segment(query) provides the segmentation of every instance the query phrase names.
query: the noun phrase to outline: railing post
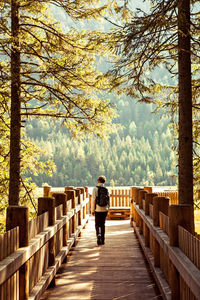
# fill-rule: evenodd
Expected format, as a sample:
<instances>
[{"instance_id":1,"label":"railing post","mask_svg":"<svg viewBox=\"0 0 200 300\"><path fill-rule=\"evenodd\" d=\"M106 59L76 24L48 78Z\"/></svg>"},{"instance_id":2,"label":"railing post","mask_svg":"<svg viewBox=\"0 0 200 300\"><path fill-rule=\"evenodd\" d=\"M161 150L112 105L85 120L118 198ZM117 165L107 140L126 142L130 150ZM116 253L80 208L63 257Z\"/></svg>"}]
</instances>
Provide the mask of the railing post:
<instances>
[{"instance_id":1,"label":"railing post","mask_svg":"<svg viewBox=\"0 0 200 300\"><path fill-rule=\"evenodd\" d=\"M88 189L88 187L84 187L84 198L85 200L89 198ZM89 201L86 205L86 211L85 212L88 216L90 213L90 208L89 204L90 206Z\"/></svg>"},{"instance_id":2,"label":"railing post","mask_svg":"<svg viewBox=\"0 0 200 300\"><path fill-rule=\"evenodd\" d=\"M141 210L143 207L143 203L142 202L145 197L145 194L149 193L148 192L144 190L140 190L139 193L138 197L139 207Z\"/></svg>"},{"instance_id":3,"label":"railing post","mask_svg":"<svg viewBox=\"0 0 200 300\"><path fill-rule=\"evenodd\" d=\"M161 212L168 216L169 199L170 198L163 197L159 197L155 196L157 197L153 197L153 222L154 226L159 226L159 212Z\"/></svg>"},{"instance_id":4,"label":"railing post","mask_svg":"<svg viewBox=\"0 0 200 300\"><path fill-rule=\"evenodd\" d=\"M193 220L194 220L193 216L194 212L193 210L193 206L185 204L180 204L178 205L173 205L169 206L169 234L170 246L177 247L179 246L178 235L178 227L179 225L183 227L191 233L194 234L194 224ZM180 298L180 274L172 263L170 260L169 269L170 275L169 273L171 291L172 295L170 299L175 300Z\"/></svg>"},{"instance_id":5,"label":"railing post","mask_svg":"<svg viewBox=\"0 0 200 300\"><path fill-rule=\"evenodd\" d=\"M92 196L93 195L89 195L89 213L91 214L92 213L91 210Z\"/></svg>"},{"instance_id":6,"label":"railing post","mask_svg":"<svg viewBox=\"0 0 200 300\"><path fill-rule=\"evenodd\" d=\"M134 221L134 210L133 206L134 196L134 190L135 188L134 187L130 187L130 199L131 197L130 202L130 222L131 226L133 226L132 222Z\"/></svg>"},{"instance_id":7,"label":"railing post","mask_svg":"<svg viewBox=\"0 0 200 300\"><path fill-rule=\"evenodd\" d=\"M153 197L159 196L155 193L146 193L145 196L145 215L149 215L149 204L153 203Z\"/></svg>"},{"instance_id":8,"label":"railing post","mask_svg":"<svg viewBox=\"0 0 200 300\"><path fill-rule=\"evenodd\" d=\"M132 221L135 221L136 225L137 227L138 225L137 215L134 205L134 201L136 204L136 190L139 188L135 187L132 187L132 202L131 200L132 204L131 202L132 210Z\"/></svg>"},{"instance_id":9,"label":"railing post","mask_svg":"<svg viewBox=\"0 0 200 300\"><path fill-rule=\"evenodd\" d=\"M74 216L75 230L76 232L76 228L81 224L79 224L80 218L80 211L77 212L76 208L79 203L80 205L80 192L78 188L74 188L75 194L75 212Z\"/></svg>"},{"instance_id":10,"label":"railing post","mask_svg":"<svg viewBox=\"0 0 200 300\"><path fill-rule=\"evenodd\" d=\"M85 187L86 197L87 199L89 197L88 188L89 187Z\"/></svg>"},{"instance_id":11,"label":"railing post","mask_svg":"<svg viewBox=\"0 0 200 300\"><path fill-rule=\"evenodd\" d=\"M46 185L44 186L43 187L43 197L49 197L50 196L51 186Z\"/></svg>"},{"instance_id":12,"label":"railing post","mask_svg":"<svg viewBox=\"0 0 200 300\"><path fill-rule=\"evenodd\" d=\"M19 228L19 247L24 247L28 246L29 241L28 230L28 209L27 207L17 206L8 206L7 210L6 221L6 230L8 231L18 226ZM28 300L29 296L29 261L27 261L20 267L19 272L19 300Z\"/></svg>"},{"instance_id":13,"label":"railing post","mask_svg":"<svg viewBox=\"0 0 200 300\"><path fill-rule=\"evenodd\" d=\"M130 225L133 226L132 222L134 221L134 213L133 204L133 200L131 197L130 204Z\"/></svg>"},{"instance_id":14,"label":"railing post","mask_svg":"<svg viewBox=\"0 0 200 300\"><path fill-rule=\"evenodd\" d=\"M135 187L130 188L132 189L132 196L133 202L136 202L135 197L136 199L136 189L138 188Z\"/></svg>"},{"instance_id":15,"label":"railing post","mask_svg":"<svg viewBox=\"0 0 200 300\"><path fill-rule=\"evenodd\" d=\"M38 215L40 215L48 211L49 221L49 226L54 226L55 224L55 198L51 197L41 197L39 198L38 199ZM49 257L48 266L52 266L55 265L55 236L53 236L49 241ZM49 286L51 287L55 286L55 277L54 277Z\"/></svg>"},{"instance_id":16,"label":"railing post","mask_svg":"<svg viewBox=\"0 0 200 300\"><path fill-rule=\"evenodd\" d=\"M169 232L170 246L178 246L178 225L182 226L192 234L194 234L194 217L193 219L194 213L193 206L185 204L180 204L178 205L173 205L169 206Z\"/></svg>"},{"instance_id":17,"label":"railing post","mask_svg":"<svg viewBox=\"0 0 200 300\"><path fill-rule=\"evenodd\" d=\"M86 217L86 209L87 211L85 203L84 206L83 205L81 209L82 213L82 219L84 220ZM81 197L83 198L81 198L83 202L85 201L85 188L83 187L80 188L81 192Z\"/></svg>"},{"instance_id":18,"label":"railing post","mask_svg":"<svg viewBox=\"0 0 200 300\"><path fill-rule=\"evenodd\" d=\"M55 205L56 207L62 204L63 206L63 215L66 216L67 214L67 197L65 193L53 193L52 196L53 197L55 198ZM67 246L68 235L67 224L67 222L63 227L63 246Z\"/></svg>"},{"instance_id":19,"label":"railing post","mask_svg":"<svg viewBox=\"0 0 200 300\"><path fill-rule=\"evenodd\" d=\"M82 223L82 209L81 207L79 212L78 210L77 217L77 224L79 227ZM78 204L81 205L81 190L82 189L78 188L76 190L76 195L78 198Z\"/></svg>"},{"instance_id":20,"label":"railing post","mask_svg":"<svg viewBox=\"0 0 200 300\"><path fill-rule=\"evenodd\" d=\"M139 192L143 190L142 188L135 188L135 203L138 204L139 204Z\"/></svg>"},{"instance_id":21,"label":"railing post","mask_svg":"<svg viewBox=\"0 0 200 300\"><path fill-rule=\"evenodd\" d=\"M72 199L72 209L75 209L75 190L66 189L65 192L67 196L67 200L70 199ZM76 222L75 213L73 217L72 218L72 222L71 220L72 224L72 233L75 233L76 227Z\"/></svg>"},{"instance_id":22,"label":"railing post","mask_svg":"<svg viewBox=\"0 0 200 300\"><path fill-rule=\"evenodd\" d=\"M148 192L148 193L152 193L152 187L148 186L144 187L144 190Z\"/></svg>"},{"instance_id":23,"label":"railing post","mask_svg":"<svg viewBox=\"0 0 200 300\"><path fill-rule=\"evenodd\" d=\"M85 198L89 198L89 203L88 201L86 208L87 206L87 211L86 212L88 215L91 214L91 205L90 196L88 192L88 187L84 187L85 191Z\"/></svg>"},{"instance_id":24,"label":"railing post","mask_svg":"<svg viewBox=\"0 0 200 300\"><path fill-rule=\"evenodd\" d=\"M136 197L140 210L142 207L142 199L144 194L147 193L147 192L142 189L138 189L136 193ZM139 214L138 218L139 216L139 233L142 234L143 234L143 220Z\"/></svg>"},{"instance_id":25,"label":"railing post","mask_svg":"<svg viewBox=\"0 0 200 300\"><path fill-rule=\"evenodd\" d=\"M74 186L66 186L65 189L65 191L69 190L73 190L74 188Z\"/></svg>"},{"instance_id":26,"label":"railing post","mask_svg":"<svg viewBox=\"0 0 200 300\"><path fill-rule=\"evenodd\" d=\"M76 204L80 204L81 203L81 199L80 194L81 196L81 192L80 188L74 188L76 195L76 196L78 199L78 203Z\"/></svg>"},{"instance_id":27,"label":"railing post","mask_svg":"<svg viewBox=\"0 0 200 300\"><path fill-rule=\"evenodd\" d=\"M78 188L80 189L82 197L82 200L85 201L85 188L83 187Z\"/></svg>"}]
</instances>

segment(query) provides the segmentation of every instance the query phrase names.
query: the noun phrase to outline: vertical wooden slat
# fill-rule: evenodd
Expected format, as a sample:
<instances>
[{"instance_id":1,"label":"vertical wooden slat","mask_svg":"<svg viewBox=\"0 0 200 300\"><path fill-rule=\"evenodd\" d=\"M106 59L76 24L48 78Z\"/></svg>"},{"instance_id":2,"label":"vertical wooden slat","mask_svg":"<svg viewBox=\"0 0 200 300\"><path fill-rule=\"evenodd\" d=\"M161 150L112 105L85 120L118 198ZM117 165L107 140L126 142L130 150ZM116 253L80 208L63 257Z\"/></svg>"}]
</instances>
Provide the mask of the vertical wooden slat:
<instances>
[{"instance_id":1,"label":"vertical wooden slat","mask_svg":"<svg viewBox=\"0 0 200 300\"><path fill-rule=\"evenodd\" d=\"M8 231L4 234L0 234L0 261L2 260L11 254L16 250L17 250L18 246L19 233L18 228L14 228L14 229ZM12 299L13 300L17 299L16 288L16 283L17 285L16 278L16 274L12 276L5 282L0 286L0 299L4 299L8 300Z\"/></svg>"},{"instance_id":2,"label":"vertical wooden slat","mask_svg":"<svg viewBox=\"0 0 200 300\"><path fill-rule=\"evenodd\" d=\"M111 194L112 194L111 201L111 205L113 208L114 204L114 192L115 194L114 189L112 189Z\"/></svg>"},{"instance_id":3,"label":"vertical wooden slat","mask_svg":"<svg viewBox=\"0 0 200 300\"><path fill-rule=\"evenodd\" d=\"M19 300L19 272L18 270L15 274L15 286L16 284L15 288L16 300ZM15 244L15 249L16 251L19 247L19 227L16 228Z\"/></svg>"},{"instance_id":4,"label":"vertical wooden slat","mask_svg":"<svg viewBox=\"0 0 200 300\"><path fill-rule=\"evenodd\" d=\"M117 196L116 201L116 206L119 207L119 196ZM120 191L118 190L116 190L116 194L119 195Z\"/></svg>"},{"instance_id":5,"label":"vertical wooden slat","mask_svg":"<svg viewBox=\"0 0 200 300\"><path fill-rule=\"evenodd\" d=\"M116 189L114 189L113 192L113 205L115 208L116 204Z\"/></svg>"},{"instance_id":6,"label":"vertical wooden slat","mask_svg":"<svg viewBox=\"0 0 200 300\"><path fill-rule=\"evenodd\" d=\"M10 279L10 299L14 299L14 283L15 285L14 280L14 274ZM11 253L14 252L14 245L15 241L14 240L15 234L15 230L13 230L15 229L11 230L10 247Z\"/></svg>"},{"instance_id":7,"label":"vertical wooden slat","mask_svg":"<svg viewBox=\"0 0 200 300\"><path fill-rule=\"evenodd\" d=\"M130 206L130 198L131 200L130 190L126 190L125 196L126 194L125 199L125 206L131 207Z\"/></svg>"},{"instance_id":8,"label":"vertical wooden slat","mask_svg":"<svg viewBox=\"0 0 200 300\"><path fill-rule=\"evenodd\" d=\"M199 240L196 239L196 248L197 256L196 254L197 260L197 266L200 270L200 245Z\"/></svg>"},{"instance_id":9,"label":"vertical wooden slat","mask_svg":"<svg viewBox=\"0 0 200 300\"><path fill-rule=\"evenodd\" d=\"M128 199L129 201L128 196L128 190L125 190L125 197L124 206L129 206Z\"/></svg>"},{"instance_id":10,"label":"vertical wooden slat","mask_svg":"<svg viewBox=\"0 0 200 300\"><path fill-rule=\"evenodd\" d=\"M179 226L179 232L178 230L179 236L179 246L180 248L189 259L199 268L200 266L200 240L199 240L185 229L183 227Z\"/></svg>"},{"instance_id":11,"label":"vertical wooden slat","mask_svg":"<svg viewBox=\"0 0 200 300\"><path fill-rule=\"evenodd\" d=\"M7 233L7 255L5 256L9 256L11 252L11 231L10 229ZM11 279L10 277L7 281L6 292L7 296L7 300L10 300L10 295L11 283Z\"/></svg>"},{"instance_id":12,"label":"vertical wooden slat","mask_svg":"<svg viewBox=\"0 0 200 300\"><path fill-rule=\"evenodd\" d=\"M121 201L121 205L120 203L121 207L124 207L125 205L125 197L126 191L123 189L121 192L122 195L121 198L122 196Z\"/></svg>"},{"instance_id":13,"label":"vertical wooden slat","mask_svg":"<svg viewBox=\"0 0 200 300\"><path fill-rule=\"evenodd\" d=\"M116 190L113 190L113 197L114 195L113 200L113 207L117 206L116 205Z\"/></svg>"},{"instance_id":14,"label":"vertical wooden slat","mask_svg":"<svg viewBox=\"0 0 200 300\"><path fill-rule=\"evenodd\" d=\"M7 248L8 240L8 232L5 233L4 246L3 253L3 257L4 259L7 255L7 250L8 246ZM3 292L4 296L5 297L6 297L7 291L7 287L8 283L7 280L4 284Z\"/></svg>"}]
</instances>

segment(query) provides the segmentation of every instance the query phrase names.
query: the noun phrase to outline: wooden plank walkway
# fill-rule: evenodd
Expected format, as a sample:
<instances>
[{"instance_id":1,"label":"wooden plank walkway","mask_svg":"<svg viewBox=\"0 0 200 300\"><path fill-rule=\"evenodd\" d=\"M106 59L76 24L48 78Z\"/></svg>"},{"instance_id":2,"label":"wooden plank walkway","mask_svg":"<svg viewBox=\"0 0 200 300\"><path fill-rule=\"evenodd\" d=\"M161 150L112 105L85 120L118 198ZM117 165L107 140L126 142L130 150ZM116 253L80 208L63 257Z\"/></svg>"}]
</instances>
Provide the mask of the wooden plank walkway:
<instances>
[{"instance_id":1,"label":"wooden plank walkway","mask_svg":"<svg viewBox=\"0 0 200 300\"><path fill-rule=\"evenodd\" d=\"M156 287L137 240L130 225L130 220L122 221L106 220L106 234L105 245L99 246L96 245L96 238L94 228L94 218L91 218L76 247L72 249L66 264L63 264L59 272L56 277L56 287L47 290L40 300L61 300L65 299L72 300L78 300L82 299L87 300L91 299L96 300L130 300L134 300L142 298L142 300L158 299L162 299Z\"/></svg>"}]
</instances>

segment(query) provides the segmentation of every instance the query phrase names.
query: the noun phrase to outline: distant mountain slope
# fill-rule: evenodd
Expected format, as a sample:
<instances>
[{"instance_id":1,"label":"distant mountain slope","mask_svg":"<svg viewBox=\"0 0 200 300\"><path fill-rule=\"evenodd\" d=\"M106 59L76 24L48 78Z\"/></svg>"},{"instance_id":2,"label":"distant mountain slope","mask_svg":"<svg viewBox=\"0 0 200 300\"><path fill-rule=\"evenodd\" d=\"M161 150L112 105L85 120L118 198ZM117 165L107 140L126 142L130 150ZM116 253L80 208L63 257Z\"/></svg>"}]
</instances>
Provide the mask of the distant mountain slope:
<instances>
[{"instance_id":1,"label":"distant mountain slope","mask_svg":"<svg viewBox=\"0 0 200 300\"><path fill-rule=\"evenodd\" d=\"M47 151L46 155L42 158L44 161L51 158L55 162L57 170L52 177L42 174L39 176L32 176L33 180L40 186L46 182L53 186L78 185L94 185L99 174L106 174L108 185L167 185L176 184L175 174L177 169L172 164L175 159L175 154L171 149L171 134L168 127L169 121L166 119L160 119L159 115L153 114L151 105L136 103L124 97L117 101L119 112L119 118L117 121L121 123L123 127L115 134L111 134L109 141L103 141L96 138L92 138L81 141L72 140L71 136L58 126L53 128L50 121L38 120L34 120L27 125L27 134L34 142Z\"/></svg>"}]
</instances>

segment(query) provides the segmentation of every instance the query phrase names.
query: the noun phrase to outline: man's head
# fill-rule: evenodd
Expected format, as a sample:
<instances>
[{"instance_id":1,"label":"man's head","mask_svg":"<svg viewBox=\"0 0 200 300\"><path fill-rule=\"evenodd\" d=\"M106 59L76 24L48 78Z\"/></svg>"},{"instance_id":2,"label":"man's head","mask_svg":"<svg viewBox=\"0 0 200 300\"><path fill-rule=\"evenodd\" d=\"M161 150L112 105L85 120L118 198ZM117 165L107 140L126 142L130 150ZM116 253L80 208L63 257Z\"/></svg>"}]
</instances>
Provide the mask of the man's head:
<instances>
[{"instance_id":1,"label":"man's head","mask_svg":"<svg viewBox=\"0 0 200 300\"><path fill-rule=\"evenodd\" d=\"M99 176L97 180L98 183L105 183L106 179L106 177L104 176Z\"/></svg>"}]
</instances>

